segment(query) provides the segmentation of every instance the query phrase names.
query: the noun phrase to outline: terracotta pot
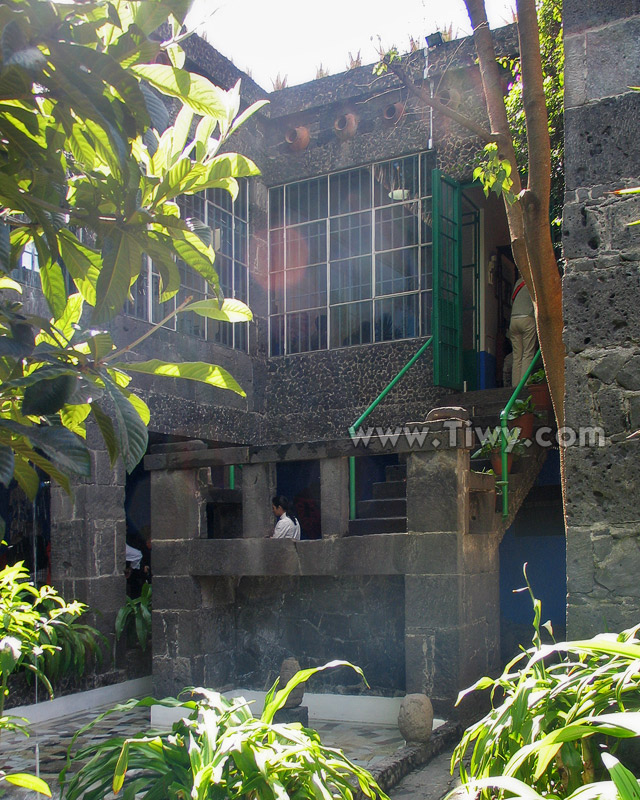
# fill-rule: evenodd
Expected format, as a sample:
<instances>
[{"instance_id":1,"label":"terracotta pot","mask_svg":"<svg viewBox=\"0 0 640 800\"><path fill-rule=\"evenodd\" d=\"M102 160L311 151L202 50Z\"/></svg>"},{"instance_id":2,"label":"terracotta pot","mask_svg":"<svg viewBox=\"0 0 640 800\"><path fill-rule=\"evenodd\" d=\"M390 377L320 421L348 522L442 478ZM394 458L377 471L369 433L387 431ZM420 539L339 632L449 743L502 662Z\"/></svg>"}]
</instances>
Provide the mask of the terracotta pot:
<instances>
[{"instance_id":1,"label":"terracotta pot","mask_svg":"<svg viewBox=\"0 0 640 800\"><path fill-rule=\"evenodd\" d=\"M502 466L501 451L499 448L491 451L490 462L491 462L491 466L496 475L500 477L502 474ZM513 453L507 453L507 473L511 472L513 461Z\"/></svg>"},{"instance_id":2,"label":"terracotta pot","mask_svg":"<svg viewBox=\"0 0 640 800\"><path fill-rule=\"evenodd\" d=\"M334 131L338 139L342 141L346 141L354 136L357 130L358 124L358 118L353 114L349 113L338 116L334 123Z\"/></svg>"},{"instance_id":3,"label":"terracotta pot","mask_svg":"<svg viewBox=\"0 0 640 800\"><path fill-rule=\"evenodd\" d=\"M389 124L396 124L404 114L404 104L399 102L386 106L383 113L384 120Z\"/></svg>"},{"instance_id":4,"label":"terracotta pot","mask_svg":"<svg viewBox=\"0 0 640 800\"><path fill-rule=\"evenodd\" d=\"M303 126L299 126L291 129L286 134L285 139L291 151L298 152L305 150L309 144L309 131L307 127Z\"/></svg>"},{"instance_id":5,"label":"terracotta pot","mask_svg":"<svg viewBox=\"0 0 640 800\"><path fill-rule=\"evenodd\" d=\"M536 384L529 384L528 387L530 394L537 409L543 411L552 412L553 410L550 394L547 382Z\"/></svg>"},{"instance_id":6,"label":"terracotta pot","mask_svg":"<svg viewBox=\"0 0 640 800\"><path fill-rule=\"evenodd\" d=\"M535 418L534 414L529 412L521 415L513 419L508 421L508 427L511 431L516 428L520 428L519 439L533 439L534 422Z\"/></svg>"}]
</instances>

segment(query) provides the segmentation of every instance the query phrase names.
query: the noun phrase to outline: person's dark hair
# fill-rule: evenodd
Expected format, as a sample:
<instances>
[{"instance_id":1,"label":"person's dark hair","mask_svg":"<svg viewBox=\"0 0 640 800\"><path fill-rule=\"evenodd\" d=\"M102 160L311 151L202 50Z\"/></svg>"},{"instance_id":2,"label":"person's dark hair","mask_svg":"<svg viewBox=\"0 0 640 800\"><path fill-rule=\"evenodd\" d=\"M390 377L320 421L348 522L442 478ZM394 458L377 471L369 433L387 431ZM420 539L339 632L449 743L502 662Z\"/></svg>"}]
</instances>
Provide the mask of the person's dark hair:
<instances>
[{"instance_id":1,"label":"person's dark hair","mask_svg":"<svg viewBox=\"0 0 640 800\"><path fill-rule=\"evenodd\" d=\"M287 515L294 523L298 522L297 518L294 512L291 504L286 496L273 496L272 499L272 503L274 507L281 507Z\"/></svg>"}]
</instances>

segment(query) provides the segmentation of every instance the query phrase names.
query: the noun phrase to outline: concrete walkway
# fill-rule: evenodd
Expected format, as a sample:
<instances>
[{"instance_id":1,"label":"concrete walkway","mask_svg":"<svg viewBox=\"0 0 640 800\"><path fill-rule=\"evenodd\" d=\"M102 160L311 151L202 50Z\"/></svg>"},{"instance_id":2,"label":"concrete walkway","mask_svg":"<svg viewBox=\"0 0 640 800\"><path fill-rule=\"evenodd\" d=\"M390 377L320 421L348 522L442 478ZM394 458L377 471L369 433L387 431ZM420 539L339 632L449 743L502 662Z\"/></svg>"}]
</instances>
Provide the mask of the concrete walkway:
<instances>
[{"instance_id":1,"label":"concrete walkway","mask_svg":"<svg viewBox=\"0 0 640 800\"><path fill-rule=\"evenodd\" d=\"M390 800L440 800L452 789L459 785L459 779L450 774L450 765L453 747L450 747L426 765L412 772L405 777L393 788L389 792Z\"/></svg>"}]
</instances>

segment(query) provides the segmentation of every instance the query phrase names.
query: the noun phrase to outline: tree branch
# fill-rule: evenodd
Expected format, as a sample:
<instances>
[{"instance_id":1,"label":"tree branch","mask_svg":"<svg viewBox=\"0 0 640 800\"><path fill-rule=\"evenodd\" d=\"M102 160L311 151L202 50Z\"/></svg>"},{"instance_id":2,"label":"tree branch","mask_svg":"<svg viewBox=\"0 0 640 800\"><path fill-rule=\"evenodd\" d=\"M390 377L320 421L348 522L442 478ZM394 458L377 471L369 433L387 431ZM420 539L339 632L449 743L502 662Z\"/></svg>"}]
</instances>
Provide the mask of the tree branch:
<instances>
[{"instance_id":1,"label":"tree branch","mask_svg":"<svg viewBox=\"0 0 640 800\"><path fill-rule=\"evenodd\" d=\"M387 66L395 74L410 94L420 100L420 102L436 110L469 130L486 143L498 141L500 135L491 132L471 119L449 107L430 95L424 88L417 86L407 73L404 67L397 62L393 62Z\"/></svg>"}]
</instances>

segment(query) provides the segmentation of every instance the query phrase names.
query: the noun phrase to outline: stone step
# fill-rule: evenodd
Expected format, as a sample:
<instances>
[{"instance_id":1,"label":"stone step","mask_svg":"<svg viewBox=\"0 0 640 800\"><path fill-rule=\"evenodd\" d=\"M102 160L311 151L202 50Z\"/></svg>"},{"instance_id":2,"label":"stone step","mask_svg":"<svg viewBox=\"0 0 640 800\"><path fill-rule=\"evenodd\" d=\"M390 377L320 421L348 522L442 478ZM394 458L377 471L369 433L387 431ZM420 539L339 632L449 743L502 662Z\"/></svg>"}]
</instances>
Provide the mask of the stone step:
<instances>
[{"instance_id":1,"label":"stone step","mask_svg":"<svg viewBox=\"0 0 640 800\"><path fill-rule=\"evenodd\" d=\"M388 498L384 499L380 499L361 501L357 503L358 518L366 518L368 519L384 517L406 517L406 498Z\"/></svg>"},{"instance_id":2,"label":"stone step","mask_svg":"<svg viewBox=\"0 0 640 800\"><path fill-rule=\"evenodd\" d=\"M398 481L406 479L407 470L406 463L402 464L390 465L385 467L385 477L387 481Z\"/></svg>"},{"instance_id":3,"label":"stone step","mask_svg":"<svg viewBox=\"0 0 640 800\"><path fill-rule=\"evenodd\" d=\"M393 481L377 482L373 484L373 499L385 499L402 498L406 497L406 481L402 480L398 481Z\"/></svg>"},{"instance_id":4,"label":"stone step","mask_svg":"<svg viewBox=\"0 0 640 800\"><path fill-rule=\"evenodd\" d=\"M348 536L356 536L391 533L406 533L407 527L407 522L406 517L389 517L385 518L363 519L350 520Z\"/></svg>"}]
</instances>

